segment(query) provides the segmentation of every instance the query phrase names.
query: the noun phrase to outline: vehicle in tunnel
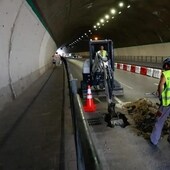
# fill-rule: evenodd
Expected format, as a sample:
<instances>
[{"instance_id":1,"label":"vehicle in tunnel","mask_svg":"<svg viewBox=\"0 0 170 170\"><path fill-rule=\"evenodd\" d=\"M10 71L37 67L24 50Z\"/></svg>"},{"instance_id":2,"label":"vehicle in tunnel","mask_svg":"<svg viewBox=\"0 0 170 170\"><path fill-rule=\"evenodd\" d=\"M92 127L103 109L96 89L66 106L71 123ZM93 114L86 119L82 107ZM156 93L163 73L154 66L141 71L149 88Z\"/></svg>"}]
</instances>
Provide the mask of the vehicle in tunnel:
<instances>
[{"instance_id":1,"label":"vehicle in tunnel","mask_svg":"<svg viewBox=\"0 0 170 170\"><path fill-rule=\"evenodd\" d=\"M107 93L111 98L112 95L116 95L116 96L124 94L123 89L118 81L115 80L114 75L114 61L113 44L112 40L91 40L89 43L89 50L90 54L89 58L84 61L82 73L83 77L83 79L81 82L81 92L83 97L85 97L87 92L87 88L89 84L92 88L92 92L94 96L106 96ZM104 48L103 52L105 52L107 56L104 60L104 57L101 57L100 52L101 45L103 49Z\"/></svg>"}]
</instances>

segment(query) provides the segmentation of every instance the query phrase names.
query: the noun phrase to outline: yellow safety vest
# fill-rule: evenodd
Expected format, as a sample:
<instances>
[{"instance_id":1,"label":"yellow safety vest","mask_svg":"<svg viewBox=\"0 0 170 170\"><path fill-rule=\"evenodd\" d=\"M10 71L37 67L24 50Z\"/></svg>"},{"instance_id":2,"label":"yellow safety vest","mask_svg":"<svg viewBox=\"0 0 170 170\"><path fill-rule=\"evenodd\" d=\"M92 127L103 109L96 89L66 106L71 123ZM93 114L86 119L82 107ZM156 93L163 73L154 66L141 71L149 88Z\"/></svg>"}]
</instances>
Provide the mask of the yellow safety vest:
<instances>
[{"instance_id":1,"label":"yellow safety vest","mask_svg":"<svg viewBox=\"0 0 170 170\"><path fill-rule=\"evenodd\" d=\"M101 57L107 57L107 51L105 50L101 50L99 51L98 52Z\"/></svg>"},{"instance_id":2,"label":"yellow safety vest","mask_svg":"<svg viewBox=\"0 0 170 170\"><path fill-rule=\"evenodd\" d=\"M162 99L162 104L163 106L167 106L170 105L170 70L166 70L168 71L163 71L163 75L164 75L166 80L166 84L164 85L164 89L161 95Z\"/></svg>"}]
</instances>

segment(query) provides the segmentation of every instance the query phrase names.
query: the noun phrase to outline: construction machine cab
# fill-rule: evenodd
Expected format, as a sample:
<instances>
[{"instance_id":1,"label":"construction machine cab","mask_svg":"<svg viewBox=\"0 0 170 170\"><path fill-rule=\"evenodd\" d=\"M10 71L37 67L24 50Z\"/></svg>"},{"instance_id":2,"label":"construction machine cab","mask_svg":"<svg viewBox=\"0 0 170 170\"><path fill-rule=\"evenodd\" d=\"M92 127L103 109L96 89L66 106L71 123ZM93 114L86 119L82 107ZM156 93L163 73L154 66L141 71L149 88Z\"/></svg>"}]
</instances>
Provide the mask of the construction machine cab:
<instances>
[{"instance_id":1,"label":"construction machine cab","mask_svg":"<svg viewBox=\"0 0 170 170\"><path fill-rule=\"evenodd\" d=\"M114 64L113 59L114 61L113 50L113 42L110 40L94 40L96 41L91 41L89 42L90 56L90 69L92 72L92 68L96 57L97 57L97 53L100 49L101 46L105 47L104 48L105 51L106 49L107 53L107 57L109 61L110 59L111 68L114 69Z\"/></svg>"},{"instance_id":2,"label":"construction machine cab","mask_svg":"<svg viewBox=\"0 0 170 170\"><path fill-rule=\"evenodd\" d=\"M105 116L105 120L108 124L108 126L112 127L111 120L113 116L117 116L116 112L115 111L115 101L114 95L123 95L123 89L120 84L120 83L115 80L114 75L114 61L113 48L113 44L112 40L96 40L94 41L90 41L89 44L90 54L90 58L85 60L84 64L83 65L83 79L81 82L81 89L82 95L84 98L87 94L87 87L90 85L92 88L92 92L93 96L99 97L102 96L106 96L106 98L108 105L108 112ZM103 48L104 46L105 54L106 55L102 55L104 54ZM101 46L103 46L101 50L99 53L99 51ZM104 58L108 58L106 60L102 59Z\"/></svg>"},{"instance_id":3,"label":"construction machine cab","mask_svg":"<svg viewBox=\"0 0 170 170\"><path fill-rule=\"evenodd\" d=\"M87 93L87 88L89 84L92 88L93 95L102 96L106 96L107 98L106 90L109 89L109 93L111 97L113 90L114 94L123 95L123 89L120 85L114 78L114 61L113 44L112 40L91 40L89 43L89 53L90 57L84 61L82 74L83 78L81 82L81 90L83 97L85 97ZM102 60L102 59L98 52L99 50L102 45L107 52L107 56L108 60L106 61Z\"/></svg>"}]
</instances>

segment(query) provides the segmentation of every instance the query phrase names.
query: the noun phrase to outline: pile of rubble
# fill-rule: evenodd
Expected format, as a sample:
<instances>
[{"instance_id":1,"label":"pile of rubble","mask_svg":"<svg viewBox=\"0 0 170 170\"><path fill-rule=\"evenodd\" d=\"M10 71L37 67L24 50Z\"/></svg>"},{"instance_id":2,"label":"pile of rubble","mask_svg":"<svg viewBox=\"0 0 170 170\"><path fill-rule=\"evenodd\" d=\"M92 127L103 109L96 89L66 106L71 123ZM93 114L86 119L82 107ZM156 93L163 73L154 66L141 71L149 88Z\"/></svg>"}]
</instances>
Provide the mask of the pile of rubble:
<instances>
[{"instance_id":1,"label":"pile of rubble","mask_svg":"<svg viewBox=\"0 0 170 170\"><path fill-rule=\"evenodd\" d=\"M142 98L134 102L124 105L124 107L126 110L128 114L133 119L135 126L136 127L138 131L138 135L142 135L146 138L148 138L149 137L155 123L156 117L156 113L158 109L158 105L155 104L150 101L149 99ZM163 136L169 133L170 123L170 119L169 117L165 123L162 133Z\"/></svg>"}]
</instances>

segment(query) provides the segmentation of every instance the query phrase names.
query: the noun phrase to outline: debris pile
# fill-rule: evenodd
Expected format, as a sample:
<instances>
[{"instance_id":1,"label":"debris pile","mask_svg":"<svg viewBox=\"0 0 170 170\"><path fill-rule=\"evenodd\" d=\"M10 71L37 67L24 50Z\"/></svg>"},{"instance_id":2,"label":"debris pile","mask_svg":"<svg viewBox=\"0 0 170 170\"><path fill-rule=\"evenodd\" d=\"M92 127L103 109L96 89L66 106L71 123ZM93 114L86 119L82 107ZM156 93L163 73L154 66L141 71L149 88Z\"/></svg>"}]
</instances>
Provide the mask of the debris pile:
<instances>
[{"instance_id":1,"label":"debris pile","mask_svg":"<svg viewBox=\"0 0 170 170\"><path fill-rule=\"evenodd\" d=\"M145 137L143 138L148 138L150 136L150 132L151 133L155 123L157 110L158 110L158 105L155 104L150 101L149 99L142 98L134 102L124 105L124 107L128 113L132 118L138 131L138 135L142 135ZM163 136L169 133L170 123L170 119L169 117L165 123L162 133L162 137Z\"/></svg>"}]
</instances>

